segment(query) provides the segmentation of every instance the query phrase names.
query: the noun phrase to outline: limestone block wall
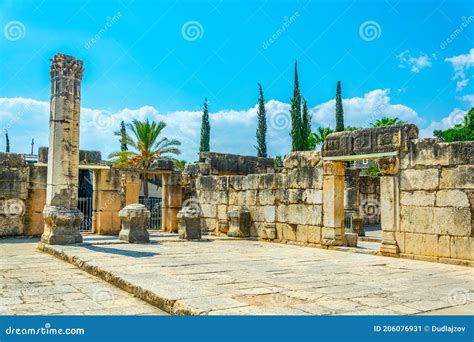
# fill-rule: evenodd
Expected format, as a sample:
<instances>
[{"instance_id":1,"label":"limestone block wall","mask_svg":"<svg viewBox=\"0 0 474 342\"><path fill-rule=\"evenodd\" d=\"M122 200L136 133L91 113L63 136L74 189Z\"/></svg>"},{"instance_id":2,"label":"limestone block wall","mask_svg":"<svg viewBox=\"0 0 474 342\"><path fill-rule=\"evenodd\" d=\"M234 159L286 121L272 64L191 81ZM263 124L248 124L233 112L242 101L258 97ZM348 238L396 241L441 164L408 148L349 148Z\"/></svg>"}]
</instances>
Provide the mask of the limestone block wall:
<instances>
[{"instance_id":1,"label":"limestone block wall","mask_svg":"<svg viewBox=\"0 0 474 342\"><path fill-rule=\"evenodd\" d=\"M18 235L22 235L25 227L25 210L28 197L29 167L25 164L23 155L11 153L0 153L0 236Z\"/></svg>"},{"instance_id":2,"label":"limestone block wall","mask_svg":"<svg viewBox=\"0 0 474 342\"><path fill-rule=\"evenodd\" d=\"M212 233L218 233L220 225L227 220L228 211L244 206L249 209L252 223L250 236L257 237L262 230L270 225L276 229L277 240L319 244L321 240L322 212L322 197L323 173L321 157L317 150L303 153L291 153L285 160L283 173L250 174L243 176L201 176L196 179L196 200L201 207L205 229Z\"/></svg>"},{"instance_id":3,"label":"limestone block wall","mask_svg":"<svg viewBox=\"0 0 474 342\"><path fill-rule=\"evenodd\" d=\"M441 143L435 139L419 139L410 141L410 152L401 156L400 187L400 231L395 234L400 251L404 256L417 258L434 259L445 262L456 262L456 260L474 260L474 142Z\"/></svg>"}]
</instances>

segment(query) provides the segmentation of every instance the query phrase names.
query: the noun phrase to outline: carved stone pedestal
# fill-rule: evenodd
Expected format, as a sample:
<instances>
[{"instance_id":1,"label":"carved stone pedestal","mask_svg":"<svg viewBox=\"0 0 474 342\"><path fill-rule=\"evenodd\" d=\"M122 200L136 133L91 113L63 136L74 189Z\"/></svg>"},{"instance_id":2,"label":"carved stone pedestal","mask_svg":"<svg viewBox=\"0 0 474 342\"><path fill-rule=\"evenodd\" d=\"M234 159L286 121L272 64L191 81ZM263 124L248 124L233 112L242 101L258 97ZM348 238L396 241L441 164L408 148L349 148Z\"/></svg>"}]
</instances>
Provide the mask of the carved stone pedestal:
<instances>
[{"instance_id":1,"label":"carved stone pedestal","mask_svg":"<svg viewBox=\"0 0 474 342\"><path fill-rule=\"evenodd\" d=\"M55 206L46 206L43 211L45 225L44 232L40 240L44 243L52 245L60 245L78 243L82 242L82 237L79 231L79 229L83 219L83 214L78 209Z\"/></svg>"},{"instance_id":2,"label":"carved stone pedestal","mask_svg":"<svg viewBox=\"0 0 474 342\"><path fill-rule=\"evenodd\" d=\"M119 212L119 216L121 220L121 230L119 234L119 239L132 243L141 242L149 242L149 234L146 228L151 215L149 210L147 210L145 206L141 204L132 204L125 207Z\"/></svg>"},{"instance_id":3,"label":"carved stone pedestal","mask_svg":"<svg viewBox=\"0 0 474 342\"><path fill-rule=\"evenodd\" d=\"M202 230L201 225L201 219L198 210L194 207L185 207L177 213L178 225L178 233L180 239L201 239L201 234Z\"/></svg>"},{"instance_id":4,"label":"carved stone pedestal","mask_svg":"<svg viewBox=\"0 0 474 342\"><path fill-rule=\"evenodd\" d=\"M227 234L230 237L250 237L250 212L244 208L239 209L235 209L228 212L229 223L229 230Z\"/></svg>"}]
</instances>

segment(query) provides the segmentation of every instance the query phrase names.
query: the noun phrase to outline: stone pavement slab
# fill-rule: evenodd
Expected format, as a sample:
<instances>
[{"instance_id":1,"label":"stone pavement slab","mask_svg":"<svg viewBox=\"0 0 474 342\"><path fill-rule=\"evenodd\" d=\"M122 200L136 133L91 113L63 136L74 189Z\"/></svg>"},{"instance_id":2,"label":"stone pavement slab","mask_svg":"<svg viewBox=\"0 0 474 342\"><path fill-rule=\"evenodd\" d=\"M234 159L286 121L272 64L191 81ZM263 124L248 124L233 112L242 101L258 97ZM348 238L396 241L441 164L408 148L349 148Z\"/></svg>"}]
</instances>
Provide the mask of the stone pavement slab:
<instances>
[{"instance_id":1,"label":"stone pavement slab","mask_svg":"<svg viewBox=\"0 0 474 342\"><path fill-rule=\"evenodd\" d=\"M167 314L158 308L132 296L128 293L69 264L37 250L38 239L17 238L13 239L0 239L0 315L146 315L150 314L163 315Z\"/></svg>"},{"instance_id":2,"label":"stone pavement slab","mask_svg":"<svg viewBox=\"0 0 474 342\"><path fill-rule=\"evenodd\" d=\"M40 246L42 250L63 259L172 314L211 315L331 315L336 314L399 315L429 313L472 314L471 305L474 298L474 270L469 267L337 251L256 241L206 236L202 241L180 241L175 234L152 233L151 242L146 244L127 244L111 237L85 236L83 244L64 246Z\"/></svg>"}]
</instances>

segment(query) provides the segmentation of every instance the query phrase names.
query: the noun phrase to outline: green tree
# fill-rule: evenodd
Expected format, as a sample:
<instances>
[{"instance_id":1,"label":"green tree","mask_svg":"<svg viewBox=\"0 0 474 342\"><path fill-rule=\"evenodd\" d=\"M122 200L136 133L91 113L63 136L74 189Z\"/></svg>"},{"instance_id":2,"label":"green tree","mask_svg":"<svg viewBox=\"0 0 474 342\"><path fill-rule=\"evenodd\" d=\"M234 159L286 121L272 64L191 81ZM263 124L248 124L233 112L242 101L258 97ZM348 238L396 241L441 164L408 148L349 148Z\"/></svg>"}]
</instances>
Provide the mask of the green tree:
<instances>
[{"instance_id":1,"label":"green tree","mask_svg":"<svg viewBox=\"0 0 474 342\"><path fill-rule=\"evenodd\" d=\"M452 128L445 130L435 130L433 135L445 142L466 141L474 141L474 106L464 115L464 123L456 125Z\"/></svg>"},{"instance_id":2,"label":"green tree","mask_svg":"<svg viewBox=\"0 0 474 342\"><path fill-rule=\"evenodd\" d=\"M310 150L315 148L310 148L310 140L309 140L311 133L311 116L308 109L307 102L305 98L303 98L303 101L301 126L302 134L301 132L302 144L302 150Z\"/></svg>"},{"instance_id":3,"label":"green tree","mask_svg":"<svg viewBox=\"0 0 474 342\"><path fill-rule=\"evenodd\" d=\"M180 171L184 171L185 168L187 163L186 160L183 160L173 159L173 163L176 170Z\"/></svg>"},{"instance_id":4,"label":"green tree","mask_svg":"<svg viewBox=\"0 0 474 342\"><path fill-rule=\"evenodd\" d=\"M331 128L327 127L326 128L318 127L316 132L311 133L308 140L309 145L309 149L314 150L318 146L324 143L325 140L327 136L328 135L334 132Z\"/></svg>"},{"instance_id":5,"label":"green tree","mask_svg":"<svg viewBox=\"0 0 474 342\"><path fill-rule=\"evenodd\" d=\"M337 132L344 131L344 114L342 100L341 82L339 81L337 82L336 97L336 127L335 131Z\"/></svg>"},{"instance_id":6,"label":"green tree","mask_svg":"<svg viewBox=\"0 0 474 342\"><path fill-rule=\"evenodd\" d=\"M120 130L114 132L114 136L115 135L119 137L119 141L121 145L121 151L126 151L128 150L127 143L127 133L124 121L121 121L120 128Z\"/></svg>"},{"instance_id":7,"label":"green tree","mask_svg":"<svg viewBox=\"0 0 474 342\"><path fill-rule=\"evenodd\" d=\"M209 116L207 98L205 98L203 109L201 128L200 147L200 152L209 152L210 150L210 127Z\"/></svg>"},{"instance_id":8,"label":"green tree","mask_svg":"<svg viewBox=\"0 0 474 342\"><path fill-rule=\"evenodd\" d=\"M257 113L258 121L256 135L257 140L257 144L256 148L258 157L267 157L266 133L267 133L266 111L265 106L264 95L262 87L260 83L258 83L259 92L258 107Z\"/></svg>"},{"instance_id":9,"label":"green tree","mask_svg":"<svg viewBox=\"0 0 474 342\"><path fill-rule=\"evenodd\" d=\"M132 132L132 136L127 133L126 138L127 145L134 149L132 150L114 152L109 155L113 163L123 167L123 161L126 160L128 166L138 168L141 172L141 178L145 199L149 198L148 184L149 176L149 170L155 166L158 159L170 159L172 155L179 155L181 152L177 146L181 145L180 141L163 137L162 133L166 126L165 122L161 121L157 123L153 121L151 123L148 119L144 121L135 120L125 126Z\"/></svg>"},{"instance_id":10,"label":"green tree","mask_svg":"<svg viewBox=\"0 0 474 342\"><path fill-rule=\"evenodd\" d=\"M378 119L370 125L373 127L382 127L396 125L404 124L405 122L396 117L394 118L383 117L380 119Z\"/></svg>"},{"instance_id":11,"label":"green tree","mask_svg":"<svg viewBox=\"0 0 474 342\"><path fill-rule=\"evenodd\" d=\"M277 155L274 160L274 164L275 168L279 168L283 167L283 159L285 158L280 155Z\"/></svg>"},{"instance_id":12,"label":"green tree","mask_svg":"<svg viewBox=\"0 0 474 342\"><path fill-rule=\"evenodd\" d=\"M8 153L10 153L10 144L8 132L9 131L5 130L6 147L6 149L5 151Z\"/></svg>"},{"instance_id":13,"label":"green tree","mask_svg":"<svg viewBox=\"0 0 474 342\"><path fill-rule=\"evenodd\" d=\"M291 99L291 106L290 111L292 130L291 128L292 147L292 151L302 151L304 146L301 133L302 133L301 106L301 97L299 85L297 66L297 61L295 61L294 72L294 84L293 95Z\"/></svg>"}]
</instances>

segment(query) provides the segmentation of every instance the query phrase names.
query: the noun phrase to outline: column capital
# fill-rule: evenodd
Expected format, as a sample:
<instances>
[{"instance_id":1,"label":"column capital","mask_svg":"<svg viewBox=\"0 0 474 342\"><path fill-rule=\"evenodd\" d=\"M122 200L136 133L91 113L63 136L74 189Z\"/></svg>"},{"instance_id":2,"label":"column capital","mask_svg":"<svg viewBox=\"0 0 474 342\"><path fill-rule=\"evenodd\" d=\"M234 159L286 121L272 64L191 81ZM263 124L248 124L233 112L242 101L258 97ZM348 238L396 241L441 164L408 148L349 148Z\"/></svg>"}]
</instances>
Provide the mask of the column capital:
<instances>
[{"instance_id":1,"label":"column capital","mask_svg":"<svg viewBox=\"0 0 474 342\"><path fill-rule=\"evenodd\" d=\"M83 61L79 60L72 56L66 55L61 53L57 53L51 60L50 74L51 78L54 78L60 76L70 77L74 78L78 80L82 80L84 68L83 70Z\"/></svg>"}]
</instances>

